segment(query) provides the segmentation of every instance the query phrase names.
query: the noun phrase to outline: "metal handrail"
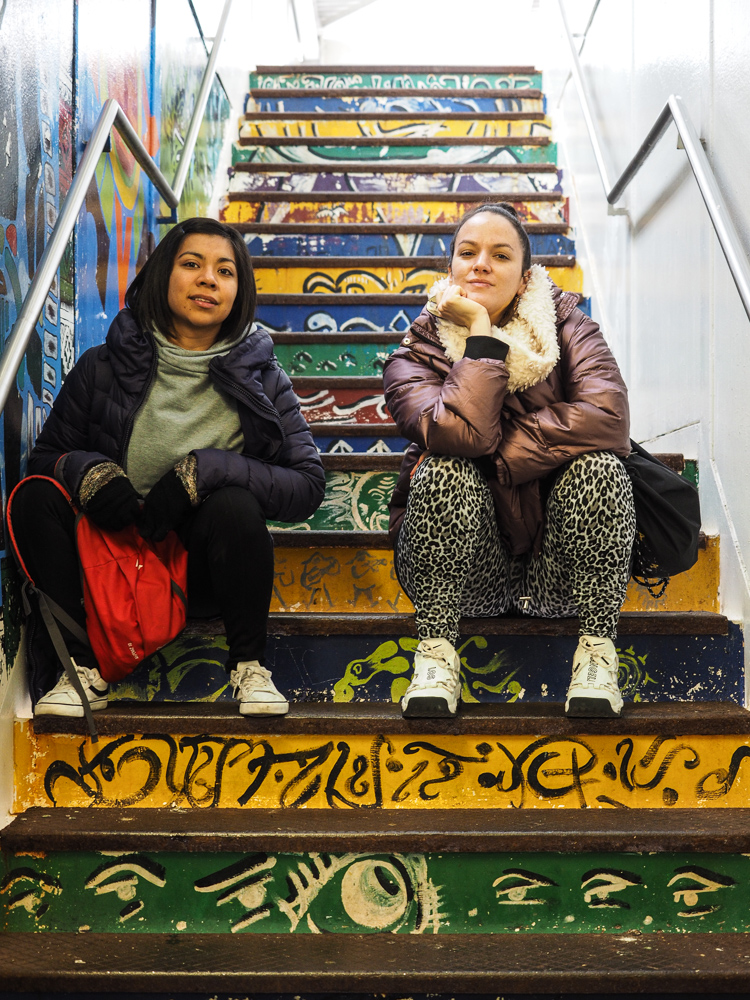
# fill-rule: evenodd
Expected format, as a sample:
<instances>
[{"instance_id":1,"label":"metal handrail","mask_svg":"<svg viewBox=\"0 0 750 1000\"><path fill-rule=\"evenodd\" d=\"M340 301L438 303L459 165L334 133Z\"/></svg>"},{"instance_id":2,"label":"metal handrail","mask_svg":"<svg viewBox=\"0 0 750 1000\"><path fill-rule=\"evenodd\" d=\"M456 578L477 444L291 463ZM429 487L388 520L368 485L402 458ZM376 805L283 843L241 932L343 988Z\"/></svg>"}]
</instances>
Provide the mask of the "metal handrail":
<instances>
[{"instance_id":1,"label":"metal handrail","mask_svg":"<svg viewBox=\"0 0 750 1000\"><path fill-rule=\"evenodd\" d=\"M563 5L564 0L558 0L559 10L571 53L572 74L581 104L584 118L607 202L612 206L616 203L659 141L672 123L676 126L681 141L746 313L750 320L750 265L738 233L729 215L728 207L682 97L670 95L652 128L616 182L611 185L603 155L601 142L591 109L592 104L573 39L570 32Z\"/></svg>"},{"instance_id":2,"label":"metal handrail","mask_svg":"<svg viewBox=\"0 0 750 1000\"><path fill-rule=\"evenodd\" d=\"M187 178L187 174L215 75L215 68L232 0L226 0L203 77L174 180L171 186L144 145L116 99L107 99L102 108L54 227L0 359L0 411L4 408L56 272L60 264L101 155L108 143L111 129L115 128L139 164L169 207L174 210L179 203Z\"/></svg>"}]
</instances>

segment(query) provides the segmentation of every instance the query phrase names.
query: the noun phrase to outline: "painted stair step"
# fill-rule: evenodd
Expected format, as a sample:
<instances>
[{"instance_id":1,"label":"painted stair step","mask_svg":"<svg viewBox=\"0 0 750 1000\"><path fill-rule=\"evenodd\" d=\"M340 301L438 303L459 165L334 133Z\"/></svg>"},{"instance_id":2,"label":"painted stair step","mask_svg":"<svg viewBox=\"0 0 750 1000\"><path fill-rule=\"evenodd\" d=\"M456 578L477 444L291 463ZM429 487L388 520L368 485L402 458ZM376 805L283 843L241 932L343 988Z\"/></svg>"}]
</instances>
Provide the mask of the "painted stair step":
<instances>
[{"instance_id":1,"label":"painted stair step","mask_svg":"<svg viewBox=\"0 0 750 1000\"><path fill-rule=\"evenodd\" d=\"M250 87L247 100L259 101L279 98L293 100L369 100L389 102L409 98L419 98L427 102L469 98L473 100L494 102L488 110L494 110L496 101L546 100L545 95L541 89L528 87L502 87L498 88L478 87L470 88L454 87L314 87L289 86L285 87Z\"/></svg>"},{"instance_id":2,"label":"painted stair step","mask_svg":"<svg viewBox=\"0 0 750 1000\"><path fill-rule=\"evenodd\" d=\"M256 993L299 995L315 993L468 994L532 993L537 994L590 993L606 983L607 993L653 993L742 992L746 989L750 949L745 935L728 933L652 934L576 934L575 947L565 934L504 935L350 934L345 949L333 934L256 935L251 949L239 934L89 934L67 933L36 935L19 933L0 935L0 957L6 990L57 991L198 992L246 991L250 981Z\"/></svg>"},{"instance_id":3,"label":"painted stair step","mask_svg":"<svg viewBox=\"0 0 750 1000\"><path fill-rule=\"evenodd\" d=\"M548 134L542 135L495 135L441 136L437 137L425 136L387 136L387 147L442 148L474 146L483 147L545 147L550 145L550 138ZM344 137L340 135L324 136L242 136L236 140L235 148L272 147L330 147L348 149L358 148L367 150L373 147L383 149L385 136L380 135L360 136ZM345 159L347 155L342 155L340 159Z\"/></svg>"},{"instance_id":4,"label":"painted stair step","mask_svg":"<svg viewBox=\"0 0 750 1000\"><path fill-rule=\"evenodd\" d=\"M421 226L419 232L411 232L408 227L370 227L364 232L354 225L346 228L325 225L294 227L289 232L284 228L265 225L258 227L243 225L235 227L243 234L251 255L257 259L275 255L282 256L289 255L312 256L326 254L376 257L401 256L405 262L417 255L447 256L454 226L439 226L432 230ZM533 230L529 233L532 255L575 254L575 242L565 234L568 229L558 225L555 232Z\"/></svg>"},{"instance_id":5,"label":"painted stair step","mask_svg":"<svg viewBox=\"0 0 750 1000\"><path fill-rule=\"evenodd\" d=\"M504 116L509 112L546 112L546 100L540 93L531 89L514 91L453 91L453 97L446 91L377 91L363 89L333 91L320 90L307 92L298 90L255 91L246 98L245 111L250 117L253 112L282 112L296 114L300 112L347 113L373 112L388 113L395 111L418 113L434 111L444 113L473 111ZM488 94L481 97L476 94Z\"/></svg>"},{"instance_id":6,"label":"painted stair step","mask_svg":"<svg viewBox=\"0 0 750 1000\"><path fill-rule=\"evenodd\" d=\"M29 867L27 854L5 854L7 889L20 889L13 901L0 902L0 925L4 933L52 933L118 934L127 928L134 935L170 933L291 935L299 931L321 934L385 933L405 935L440 933L444 941L461 934L621 934L625 909L629 928L638 927L644 934L747 933L750 923L743 896L748 884L746 858L741 854L694 852L548 852L447 852L432 848L404 853L381 842L379 855L355 844L351 851L261 849L252 854L207 844L202 851L136 850L103 859L100 850L53 850Z\"/></svg>"},{"instance_id":7,"label":"painted stair step","mask_svg":"<svg viewBox=\"0 0 750 1000\"><path fill-rule=\"evenodd\" d=\"M480 192L503 195L540 191L561 192L561 171L510 172L463 170L450 172L441 167L427 173L402 169L392 171L378 170L336 172L317 169L314 174L297 169L284 170L273 164L237 164L229 179L229 194L265 191L356 192L411 192L424 194L431 192ZM274 167L270 170L250 172L239 167Z\"/></svg>"},{"instance_id":8,"label":"painted stair step","mask_svg":"<svg viewBox=\"0 0 750 1000\"><path fill-rule=\"evenodd\" d=\"M405 110L384 114L380 112L358 109L356 115L350 112L328 113L314 110L293 115L283 112L249 112L241 116L240 122L253 123L257 121L290 123L301 122L350 121L355 118L362 122L392 120L399 122L412 120L414 116L411 111ZM420 120L431 121L461 121L478 122L490 121L494 123L498 121L497 116L489 117L469 109L445 115L437 111L422 111L419 115ZM531 112L511 111L506 116L508 121L531 120L545 120L544 112Z\"/></svg>"},{"instance_id":9,"label":"painted stair step","mask_svg":"<svg viewBox=\"0 0 750 1000\"><path fill-rule=\"evenodd\" d=\"M337 145L342 145L346 139L375 138L388 143L397 138L430 138L439 144L447 138L478 138L542 136L551 136L551 125L544 113L528 112L488 115L470 113L378 114L355 113L325 114L319 112L310 114L270 114L256 113L245 116L245 120L240 122L239 135L240 144L249 139L275 140L280 138L337 139Z\"/></svg>"},{"instance_id":10,"label":"painted stair step","mask_svg":"<svg viewBox=\"0 0 750 1000\"><path fill-rule=\"evenodd\" d=\"M342 294L338 293L281 295L263 293L258 295L256 321L257 325L271 334L278 331L301 330L316 332L339 331L407 331L423 309L428 296L410 293L384 294ZM590 300L583 298L579 295L578 307L588 315L590 308ZM560 273L576 276L576 272L564 270Z\"/></svg>"},{"instance_id":11,"label":"painted stair step","mask_svg":"<svg viewBox=\"0 0 750 1000\"><path fill-rule=\"evenodd\" d=\"M243 162L335 164L341 170L349 162L367 163L374 168L385 160L393 163L432 162L464 164L483 163L557 163L557 146L547 138L524 137L477 140L470 138L445 139L438 144L431 140L395 140L387 145L376 139L348 140L346 145L336 145L336 139L310 139L242 140L232 145L232 166Z\"/></svg>"},{"instance_id":12,"label":"painted stair step","mask_svg":"<svg viewBox=\"0 0 750 1000\"><path fill-rule=\"evenodd\" d=\"M405 333L422 310L426 296L406 295L318 295L280 296L259 294L255 321L258 326L273 335L279 332L294 330L309 331L313 334L340 331L362 332L399 331Z\"/></svg>"},{"instance_id":13,"label":"painted stair step","mask_svg":"<svg viewBox=\"0 0 750 1000\"><path fill-rule=\"evenodd\" d=\"M360 612L379 613L410 612L414 609L396 580L392 550L384 548L384 533L371 535L376 545L369 546L367 533L344 531L322 535L329 543L315 546L312 533L280 532L276 542L276 580L271 608L274 612L316 611L337 613ZM623 611L700 611L719 612L719 538L708 538L695 566L672 579L663 597L656 601L645 589L630 581Z\"/></svg>"},{"instance_id":14,"label":"painted stair step","mask_svg":"<svg viewBox=\"0 0 750 1000\"><path fill-rule=\"evenodd\" d=\"M402 257L399 265L385 266L364 258L352 258L349 264L345 258L335 258L331 261L310 259L306 261L297 258L294 264L280 264L266 260L255 264L256 287L259 294L427 294L436 281L446 276L447 264L445 257L430 266L420 266L418 257L409 262L409 266L404 267L405 262ZM583 287L583 273L572 257L553 258L545 257L546 265L551 280L565 291L581 292Z\"/></svg>"},{"instance_id":15,"label":"painted stair step","mask_svg":"<svg viewBox=\"0 0 750 1000\"><path fill-rule=\"evenodd\" d=\"M97 713L98 743L91 745L83 720L50 716L15 723L15 813L31 808L130 807L191 810L236 809L349 809L384 811L447 809L540 810L717 809L725 811L750 806L750 714L738 705L713 701L626 704L620 719L566 720L561 702L464 705L454 719L402 720L398 705L381 702L293 702L287 717L240 717L236 703L118 702Z\"/></svg>"},{"instance_id":16,"label":"painted stair step","mask_svg":"<svg viewBox=\"0 0 750 1000\"><path fill-rule=\"evenodd\" d=\"M750 853L750 808L727 809L719 826L712 811L703 809L563 810L541 813L530 809L497 816L481 809L435 809L416 814L412 811L301 809L297 810L223 809L219 818L210 810L161 810L141 808L75 809L33 807L13 819L0 835L2 852L104 851L133 852L316 852L420 853L425 851L468 852L479 854L558 852L568 855L593 852L696 852L726 855Z\"/></svg>"},{"instance_id":17,"label":"painted stair step","mask_svg":"<svg viewBox=\"0 0 750 1000\"><path fill-rule=\"evenodd\" d=\"M249 76L249 89L323 87L337 90L341 87L357 88L364 87L384 88L423 87L437 88L450 87L474 88L491 87L497 89L521 87L541 88L542 76L534 67L522 66L467 67L453 66L444 67L416 66L333 66L323 65L302 69L298 66L264 66L257 67Z\"/></svg>"},{"instance_id":18,"label":"painted stair step","mask_svg":"<svg viewBox=\"0 0 750 1000\"><path fill-rule=\"evenodd\" d=\"M281 690L294 702L398 702L408 682L416 643L413 615L403 613L313 612L305 610L270 614L266 662ZM627 702L742 700L743 650L741 629L715 614L657 612L623 614L617 647L620 660L619 680ZM463 704L564 701L570 677L570 665L579 626L578 619L531 619L506 616L492 619L462 619L459 647ZM110 704L126 702L233 702L225 666L228 655L223 623L217 619L193 619L179 637L110 689ZM317 569L314 559L308 566L312 573Z\"/></svg>"},{"instance_id":19,"label":"painted stair step","mask_svg":"<svg viewBox=\"0 0 750 1000\"><path fill-rule=\"evenodd\" d=\"M271 613L266 661L281 688L293 702L398 702L408 682L416 643L413 615L311 612ZM660 612L623 614L617 647L620 661L619 680L627 702L740 701L742 696L743 652L741 629L717 615ZM463 705L524 702L545 704L564 701L570 677L570 665L579 625L577 619L531 619L506 617L491 619L462 619L459 647ZM179 637L110 690L110 704L129 702L233 702L225 666L228 654L221 620L193 620Z\"/></svg>"},{"instance_id":20,"label":"painted stair step","mask_svg":"<svg viewBox=\"0 0 750 1000\"><path fill-rule=\"evenodd\" d=\"M178 932L291 934L301 925L307 932L349 934L364 931L397 933L484 934L622 932L624 909L630 927L641 927L641 933L748 932L750 920L745 902L747 883L748 809L728 810L730 837L708 822L707 810L619 810L566 810L540 817L520 810L511 823L487 822L485 810L433 810L415 823L409 811L333 810L222 810L180 811L116 808L33 810L15 820L3 838L5 900L0 900L0 925L4 933L118 933L126 926L132 933ZM24 831L33 843L12 845ZM388 892L372 893L373 882Z\"/></svg>"},{"instance_id":21,"label":"painted stair step","mask_svg":"<svg viewBox=\"0 0 750 1000\"><path fill-rule=\"evenodd\" d=\"M369 193L305 192L269 192L263 193L230 195L221 212L222 221L232 224L241 223L303 224L320 222L351 223L387 223L403 225L434 223L456 224L465 213L486 202L487 194L471 192L465 194L439 193L418 197L411 193L388 193L380 196ZM511 201L523 223L535 222L569 225L568 201L555 192L537 192L527 195L514 195Z\"/></svg>"}]
</instances>

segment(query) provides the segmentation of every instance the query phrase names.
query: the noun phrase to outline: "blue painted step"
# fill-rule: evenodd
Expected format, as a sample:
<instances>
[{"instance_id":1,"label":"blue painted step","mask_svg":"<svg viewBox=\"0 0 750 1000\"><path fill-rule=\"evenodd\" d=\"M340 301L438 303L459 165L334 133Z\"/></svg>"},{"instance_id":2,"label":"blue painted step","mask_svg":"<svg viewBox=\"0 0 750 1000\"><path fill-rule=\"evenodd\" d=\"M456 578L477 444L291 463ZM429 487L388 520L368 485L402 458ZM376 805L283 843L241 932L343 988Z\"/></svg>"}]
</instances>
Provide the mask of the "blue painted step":
<instances>
[{"instance_id":1,"label":"blue painted step","mask_svg":"<svg viewBox=\"0 0 750 1000\"><path fill-rule=\"evenodd\" d=\"M416 644L411 616L404 616L403 626L386 634L334 635L274 635L270 640L266 664L272 670L278 686L293 699L308 701L390 701L394 682L409 676ZM665 635L621 634L618 644L621 666L620 682L625 699L644 702L673 701L742 701L743 645L741 628L730 622L728 635ZM565 700L576 635L492 634L475 621L475 630L463 634L460 648L466 692L479 702L541 702ZM184 636L138 667L131 676L113 687L112 700L197 701L232 700L224 665L226 658L225 640ZM270 630L287 631L294 628L292 616L274 615Z\"/></svg>"},{"instance_id":2,"label":"blue painted step","mask_svg":"<svg viewBox=\"0 0 750 1000\"><path fill-rule=\"evenodd\" d=\"M403 256L407 258L415 256L447 255L451 237L446 233L438 235L420 234L397 236L393 233L319 234L290 233L267 235L245 234L245 239L252 257L275 256L394 256ZM531 234L530 241L532 254L537 255L575 254L575 242L571 237L557 234Z\"/></svg>"}]
</instances>

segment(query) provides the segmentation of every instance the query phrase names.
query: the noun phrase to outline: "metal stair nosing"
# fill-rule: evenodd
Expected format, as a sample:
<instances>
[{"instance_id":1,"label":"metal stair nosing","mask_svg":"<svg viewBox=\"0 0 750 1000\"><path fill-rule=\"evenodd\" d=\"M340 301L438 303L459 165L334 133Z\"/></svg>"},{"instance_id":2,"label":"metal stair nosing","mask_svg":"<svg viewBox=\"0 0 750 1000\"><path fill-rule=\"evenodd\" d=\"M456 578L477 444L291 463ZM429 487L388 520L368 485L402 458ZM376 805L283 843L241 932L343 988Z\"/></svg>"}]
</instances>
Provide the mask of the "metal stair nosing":
<instances>
[{"instance_id":1,"label":"metal stair nosing","mask_svg":"<svg viewBox=\"0 0 750 1000\"><path fill-rule=\"evenodd\" d=\"M68 933L46 934L10 933L0 937L0 960L5 989L30 991L187 992L247 991L250 982L255 993L279 994L328 993L381 993L403 995L405 991L432 994L459 992L468 994L516 992L542 994L591 993L605 988L608 993L678 992L745 992L750 964L750 945L745 934L695 932L688 934L575 934L500 934L424 935L379 933L345 935L346 946L337 934L253 934L252 944L242 934L84 934Z\"/></svg>"}]
</instances>

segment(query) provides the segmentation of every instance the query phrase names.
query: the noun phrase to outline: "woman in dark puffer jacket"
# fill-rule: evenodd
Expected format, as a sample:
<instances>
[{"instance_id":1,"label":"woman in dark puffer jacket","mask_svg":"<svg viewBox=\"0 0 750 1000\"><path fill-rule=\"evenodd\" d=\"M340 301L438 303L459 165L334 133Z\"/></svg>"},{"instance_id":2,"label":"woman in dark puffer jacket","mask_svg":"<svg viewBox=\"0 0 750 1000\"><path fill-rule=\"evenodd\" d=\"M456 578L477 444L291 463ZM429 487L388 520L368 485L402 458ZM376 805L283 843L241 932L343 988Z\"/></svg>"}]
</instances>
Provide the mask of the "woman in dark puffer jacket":
<instances>
[{"instance_id":1,"label":"woman in dark puffer jacket","mask_svg":"<svg viewBox=\"0 0 750 1000\"><path fill-rule=\"evenodd\" d=\"M265 520L299 521L311 516L323 499L325 480L320 458L288 378L276 361L270 336L252 328L256 299L252 264L244 241L230 226L197 217L176 225L157 247L126 292L126 308L115 317L104 344L86 352L67 377L28 461L28 475L54 477L97 525L113 532L135 522L143 536L157 541L175 528L188 550L188 596L191 615L224 617L229 651L227 667L242 714L284 714L289 706L263 665L274 568L273 547ZM39 478L23 482L14 501L13 528L19 550L35 583L84 628L85 622L74 537L74 512L55 485ZM66 643L92 710L106 707L108 691L89 648L67 633ZM33 692L36 714L83 715L79 697L64 672L49 692Z\"/></svg>"},{"instance_id":2,"label":"woman in dark puffer jacket","mask_svg":"<svg viewBox=\"0 0 750 1000\"><path fill-rule=\"evenodd\" d=\"M628 580L635 519L630 481L620 459L630 453L627 392L616 363L596 323L576 308L577 296L559 291L539 265L532 265L529 240L511 204L483 205L462 218L451 245L449 275L432 289L428 305L384 366L385 401L401 433L411 441L390 506L397 576L415 606L419 642L413 678L401 704L405 716L453 715L461 695L460 662L456 649L460 614L479 617L511 612L550 617L579 615L580 633L566 705L567 715L619 716L622 706L614 638Z\"/></svg>"}]
</instances>

